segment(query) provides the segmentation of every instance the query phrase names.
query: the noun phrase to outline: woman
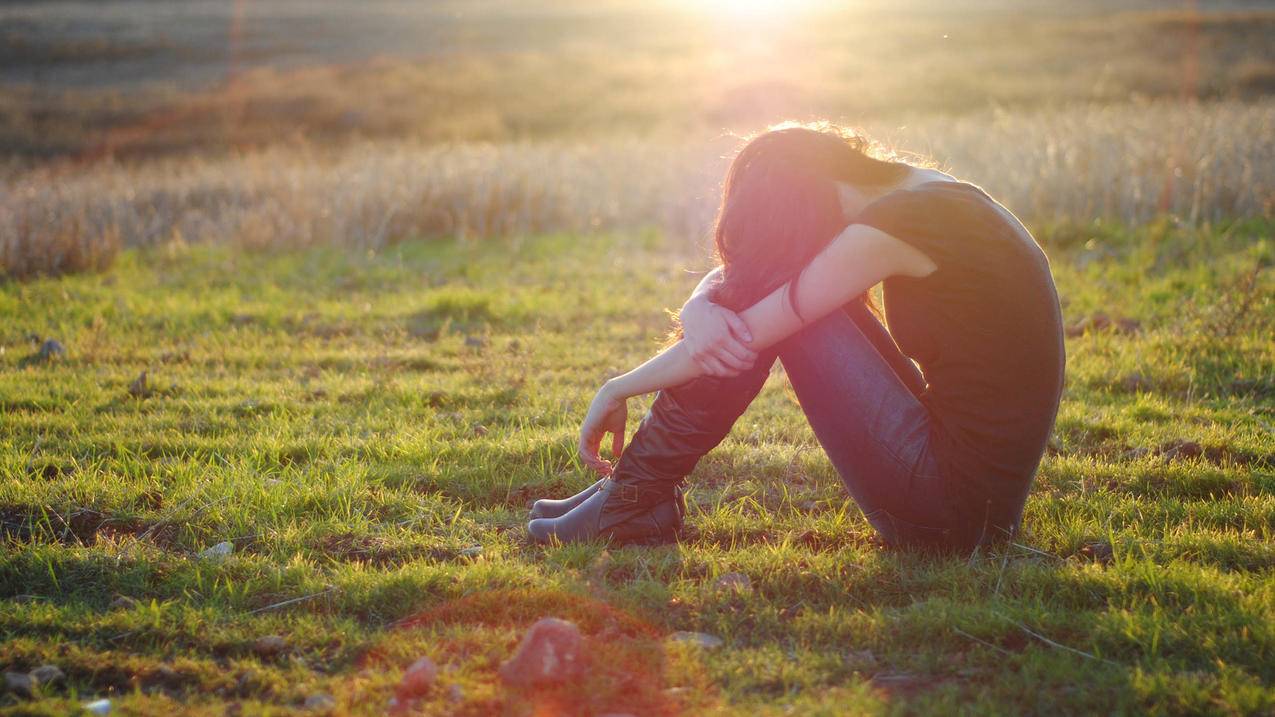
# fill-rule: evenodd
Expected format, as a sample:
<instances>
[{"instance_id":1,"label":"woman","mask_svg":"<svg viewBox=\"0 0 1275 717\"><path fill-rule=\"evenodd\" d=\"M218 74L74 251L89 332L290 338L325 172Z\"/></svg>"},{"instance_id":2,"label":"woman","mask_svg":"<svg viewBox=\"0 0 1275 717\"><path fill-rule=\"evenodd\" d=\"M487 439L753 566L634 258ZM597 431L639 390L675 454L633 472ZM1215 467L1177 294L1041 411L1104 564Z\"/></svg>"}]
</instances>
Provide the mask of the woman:
<instances>
[{"instance_id":1,"label":"woman","mask_svg":"<svg viewBox=\"0 0 1275 717\"><path fill-rule=\"evenodd\" d=\"M874 158L865 139L832 126L785 126L749 140L729 167L714 236L721 266L707 275L681 309L682 338L636 369L606 382L593 400L580 430L579 453L585 463L607 477L566 501L538 501L528 531L537 541L607 539L623 543L657 543L676 539L682 521L681 482L702 455L717 445L760 389L775 358L779 358L813 430L849 492L886 544L925 546L964 551L1014 534L1057 411L1063 381L1064 355L1059 304L1046 257L1019 220L980 189L932 169ZM628 447L623 447L627 397L660 391ZM888 331L878 320L866 292L881 281ZM598 456L604 434L612 433L616 465Z\"/></svg>"}]
</instances>

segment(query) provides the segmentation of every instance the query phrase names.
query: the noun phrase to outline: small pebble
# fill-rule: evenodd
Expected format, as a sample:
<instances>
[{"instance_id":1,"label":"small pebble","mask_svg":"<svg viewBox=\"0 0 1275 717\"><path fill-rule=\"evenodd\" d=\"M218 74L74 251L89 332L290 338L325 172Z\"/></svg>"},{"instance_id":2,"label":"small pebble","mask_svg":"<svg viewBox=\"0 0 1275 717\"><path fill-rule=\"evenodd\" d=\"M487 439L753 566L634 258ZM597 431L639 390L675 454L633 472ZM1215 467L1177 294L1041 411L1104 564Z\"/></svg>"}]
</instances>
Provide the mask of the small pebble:
<instances>
[{"instance_id":1,"label":"small pebble","mask_svg":"<svg viewBox=\"0 0 1275 717\"><path fill-rule=\"evenodd\" d=\"M583 638L577 626L571 622L555 618L543 618L531 626L520 643L514 655L500 667L499 674L506 683L518 686L529 686L561 682L577 675L582 666L581 650Z\"/></svg>"},{"instance_id":2,"label":"small pebble","mask_svg":"<svg viewBox=\"0 0 1275 717\"><path fill-rule=\"evenodd\" d=\"M39 686L58 684L64 681L65 675L61 669L55 665L50 664L46 664L32 670L29 674L32 681Z\"/></svg>"},{"instance_id":3,"label":"small pebble","mask_svg":"<svg viewBox=\"0 0 1275 717\"><path fill-rule=\"evenodd\" d=\"M323 693L319 693L307 697L304 703L304 709L316 712L329 712L336 707L336 700L330 695Z\"/></svg>"},{"instance_id":4,"label":"small pebble","mask_svg":"<svg viewBox=\"0 0 1275 717\"><path fill-rule=\"evenodd\" d=\"M232 554L234 550L233 542L225 541L207 548L198 554L201 559L212 560L221 560Z\"/></svg>"},{"instance_id":5,"label":"small pebble","mask_svg":"<svg viewBox=\"0 0 1275 717\"><path fill-rule=\"evenodd\" d=\"M103 698L82 704L83 709L94 715L104 716L110 713L112 705L109 699Z\"/></svg>"},{"instance_id":6,"label":"small pebble","mask_svg":"<svg viewBox=\"0 0 1275 717\"><path fill-rule=\"evenodd\" d=\"M48 339L42 343L37 353L38 360L48 361L57 358L63 357L66 353L65 347L58 341L54 339Z\"/></svg>"},{"instance_id":7,"label":"small pebble","mask_svg":"<svg viewBox=\"0 0 1275 717\"><path fill-rule=\"evenodd\" d=\"M459 554L464 557L471 557L471 558L479 556L483 553L483 547L479 545L475 545L462 549Z\"/></svg>"},{"instance_id":8,"label":"small pebble","mask_svg":"<svg viewBox=\"0 0 1275 717\"><path fill-rule=\"evenodd\" d=\"M720 576L714 583L714 589L721 592L732 592L736 593L747 594L752 592L752 587L750 578L746 575L738 572L729 572Z\"/></svg>"},{"instance_id":9,"label":"small pebble","mask_svg":"<svg viewBox=\"0 0 1275 717\"><path fill-rule=\"evenodd\" d=\"M411 664L404 673L396 692L396 697L400 703L425 695L431 690L437 679L438 673L437 667L429 657L421 657Z\"/></svg>"},{"instance_id":10,"label":"small pebble","mask_svg":"<svg viewBox=\"0 0 1275 717\"><path fill-rule=\"evenodd\" d=\"M33 679L27 673L13 672L4 672L4 680L6 691L16 694L23 697L30 697L33 695L36 685Z\"/></svg>"},{"instance_id":11,"label":"small pebble","mask_svg":"<svg viewBox=\"0 0 1275 717\"><path fill-rule=\"evenodd\" d=\"M280 635L267 635L257 639L254 644L254 652L261 657L274 657L287 650L288 646L287 642Z\"/></svg>"},{"instance_id":12,"label":"small pebble","mask_svg":"<svg viewBox=\"0 0 1275 717\"><path fill-rule=\"evenodd\" d=\"M1111 564L1114 560L1114 552L1113 548L1109 543L1102 541L1096 541L1094 542L1086 543L1079 552L1083 556L1101 564Z\"/></svg>"}]
</instances>

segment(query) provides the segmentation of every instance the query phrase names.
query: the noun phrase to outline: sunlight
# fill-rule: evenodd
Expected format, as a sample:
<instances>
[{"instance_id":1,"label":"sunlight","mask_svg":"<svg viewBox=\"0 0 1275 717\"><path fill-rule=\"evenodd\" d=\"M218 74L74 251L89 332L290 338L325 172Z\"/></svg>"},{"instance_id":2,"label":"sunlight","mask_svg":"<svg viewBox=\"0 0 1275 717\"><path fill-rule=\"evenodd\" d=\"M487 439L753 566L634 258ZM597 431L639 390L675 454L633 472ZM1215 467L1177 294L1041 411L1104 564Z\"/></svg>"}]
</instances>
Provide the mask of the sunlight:
<instances>
[{"instance_id":1,"label":"sunlight","mask_svg":"<svg viewBox=\"0 0 1275 717\"><path fill-rule=\"evenodd\" d=\"M687 5L711 13L743 19L775 19L813 6L819 0L687 0Z\"/></svg>"}]
</instances>

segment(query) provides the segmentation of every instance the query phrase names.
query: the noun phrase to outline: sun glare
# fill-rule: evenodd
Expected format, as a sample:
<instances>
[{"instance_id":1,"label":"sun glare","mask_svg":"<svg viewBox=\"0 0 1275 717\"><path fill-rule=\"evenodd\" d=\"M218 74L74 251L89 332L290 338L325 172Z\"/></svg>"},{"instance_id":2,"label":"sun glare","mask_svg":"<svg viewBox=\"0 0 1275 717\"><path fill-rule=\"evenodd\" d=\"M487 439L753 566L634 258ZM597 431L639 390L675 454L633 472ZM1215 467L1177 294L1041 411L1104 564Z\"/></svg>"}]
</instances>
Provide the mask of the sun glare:
<instances>
[{"instance_id":1,"label":"sun glare","mask_svg":"<svg viewBox=\"0 0 1275 717\"><path fill-rule=\"evenodd\" d=\"M812 6L817 0L688 0L688 4L696 6L706 11L718 14L740 18L755 18L759 19L779 17Z\"/></svg>"}]
</instances>

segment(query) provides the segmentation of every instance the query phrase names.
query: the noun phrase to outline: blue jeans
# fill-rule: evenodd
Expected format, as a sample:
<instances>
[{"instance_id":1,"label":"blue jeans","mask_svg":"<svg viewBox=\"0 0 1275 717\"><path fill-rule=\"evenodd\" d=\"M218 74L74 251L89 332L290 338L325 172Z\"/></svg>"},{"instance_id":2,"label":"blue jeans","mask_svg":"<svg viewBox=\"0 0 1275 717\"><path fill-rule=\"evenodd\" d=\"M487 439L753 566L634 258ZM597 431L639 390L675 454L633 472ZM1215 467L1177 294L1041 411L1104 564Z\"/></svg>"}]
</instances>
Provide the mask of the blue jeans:
<instances>
[{"instance_id":1,"label":"blue jeans","mask_svg":"<svg viewBox=\"0 0 1275 717\"><path fill-rule=\"evenodd\" d=\"M935 452L937 424L919 397L925 386L922 376L864 304L856 301L808 326L762 354L752 369L732 378L702 377L660 392L616 465L617 479L669 483L688 475L700 457L717 445L760 390L776 357L781 361L812 429L847 489L885 543L968 550L981 540L982 516L969 515L953 497L953 486L945 479Z\"/></svg>"},{"instance_id":2,"label":"blue jeans","mask_svg":"<svg viewBox=\"0 0 1275 717\"><path fill-rule=\"evenodd\" d=\"M777 353L814 433L848 491L886 544L961 547L972 527L951 496L934 450L936 423L919 397L926 384L916 366L900 352L887 331L862 303L856 302L841 312L835 312L806 327L780 344Z\"/></svg>"}]
</instances>

